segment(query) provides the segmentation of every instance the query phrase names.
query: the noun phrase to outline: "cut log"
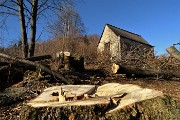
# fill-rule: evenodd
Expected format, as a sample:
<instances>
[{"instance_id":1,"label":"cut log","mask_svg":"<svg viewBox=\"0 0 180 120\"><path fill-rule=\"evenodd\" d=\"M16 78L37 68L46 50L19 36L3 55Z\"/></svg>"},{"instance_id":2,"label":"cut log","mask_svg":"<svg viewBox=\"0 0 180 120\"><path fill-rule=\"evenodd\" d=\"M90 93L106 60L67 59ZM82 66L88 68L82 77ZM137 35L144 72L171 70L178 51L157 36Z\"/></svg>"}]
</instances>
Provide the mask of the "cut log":
<instances>
[{"instance_id":1,"label":"cut log","mask_svg":"<svg viewBox=\"0 0 180 120\"><path fill-rule=\"evenodd\" d=\"M180 52L173 46L171 46L165 50L173 57L180 61Z\"/></svg>"},{"instance_id":2,"label":"cut log","mask_svg":"<svg viewBox=\"0 0 180 120\"><path fill-rule=\"evenodd\" d=\"M119 69L119 65L118 65L114 63L113 63L112 67L112 71L113 73L117 73Z\"/></svg>"},{"instance_id":3,"label":"cut log","mask_svg":"<svg viewBox=\"0 0 180 120\"><path fill-rule=\"evenodd\" d=\"M73 68L71 66L71 65L70 61L71 63L70 59L71 55L70 52L64 52L64 60L63 61L64 65L64 69L68 71Z\"/></svg>"},{"instance_id":4,"label":"cut log","mask_svg":"<svg viewBox=\"0 0 180 120\"><path fill-rule=\"evenodd\" d=\"M114 73L115 73L119 72L117 73L130 74L134 74L138 76L151 76L156 77L154 76L159 76L168 77L166 78L171 77L176 77L180 78L180 74L179 72L169 71L165 71L157 70L147 69L134 67L123 65L119 65L119 69L118 70L116 69Z\"/></svg>"},{"instance_id":5,"label":"cut log","mask_svg":"<svg viewBox=\"0 0 180 120\"><path fill-rule=\"evenodd\" d=\"M177 108L176 103L171 97L165 96L161 92L150 89L140 87L136 85L126 84L124 85L116 83L111 83L98 87L94 97L86 99L69 101L61 102L57 101L53 102L42 102L31 104L31 106L28 105L23 107L20 114L20 119L26 120L35 119L44 119L48 120L53 119L68 119L72 120L76 119L81 120L79 119L84 119L99 120L97 119L106 120L115 120L138 119L142 120L149 119L179 119L179 111ZM121 95L125 92L126 94Z\"/></svg>"},{"instance_id":6,"label":"cut log","mask_svg":"<svg viewBox=\"0 0 180 120\"><path fill-rule=\"evenodd\" d=\"M84 69L84 58L80 56L72 56L70 52L60 52L56 53L56 60L58 64L57 68L58 70L62 68L67 71L83 71Z\"/></svg>"},{"instance_id":7,"label":"cut log","mask_svg":"<svg viewBox=\"0 0 180 120\"><path fill-rule=\"evenodd\" d=\"M33 61L39 61L47 59L51 59L53 57L50 55L44 55L42 56L38 56L27 58L26 59L26 60Z\"/></svg>"},{"instance_id":8,"label":"cut log","mask_svg":"<svg viewBox=\"0 0 180 120\"><path fill-rule=\"evenodd\" d=\"M26 67L29 66L34 66L41 69L42 70L58 78L63 82L66 84L72 84L72 81L70 81L66 80L63 76L55 71L50 70L49 68L41 64L27 60L22 59L14 57L1 53L0 52L0 57L12 60L20 63Z\"/></svg>"}]
</instances>

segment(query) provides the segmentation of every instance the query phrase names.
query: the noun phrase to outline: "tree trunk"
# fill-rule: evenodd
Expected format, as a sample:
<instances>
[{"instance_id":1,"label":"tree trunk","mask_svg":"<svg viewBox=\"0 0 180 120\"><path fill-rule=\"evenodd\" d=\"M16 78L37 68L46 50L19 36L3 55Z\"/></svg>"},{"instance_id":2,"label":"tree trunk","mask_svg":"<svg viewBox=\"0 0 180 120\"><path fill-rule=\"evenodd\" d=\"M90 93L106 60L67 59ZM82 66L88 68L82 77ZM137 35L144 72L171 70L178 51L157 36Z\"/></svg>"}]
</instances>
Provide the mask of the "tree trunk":
<instances>
[{"instance_id":1,"label":"tree trunk","mask_svg":"<svg viewBox=\"0 0 180 120\"><path fill-rule=\"evenodd\" d=\"M51 59L53 57L50 55L43 55L41 56L36 56L28 58L26 58L26 60L33 61L39 61L47 59ZM1 64L1 63L0 62L0 64Z\"/></svg>"},{"instance_id":2,"label":"tree trunk","mask_svg":"<svg viewBox=\"0 0 180 120\"><path fill-rule=\"evenodd\" d=\"M56 53L56 58L57 56L56 60L59 60L57 61L58 63L57 69L56 67L55 70L58 70L62 68L67 71L83 71L84 69L84 58L80 56L71 56L71 53L69 52L60 52Z\"/></svg>"},{"instance_id":3,"label":"tree trunk","mask_svg":"<svg viewBox=\"0 0 180 120\"><path fill-rule=\"evenodd\" d=\"M37 14L38 0L32 0L32 14L31 29L31 34L30 39L29 50L28 57L30 57L34 56L35 47L36 33L36 28Z\"/></svg>"},{"instance_id":4,"label":"tree trunk","mask_svg":"<svg viewBox=\"0 0 180 120\"><path fill-rule=\"evenodd\" d=\"M71 63L70 58L71 57L70 52L64 52L64 61L63 59L64 64L64 68L65 70L70 71L72 68L70 61Z\"/></svg>"},{"instance_id":5,"label":"tree trunk","mask_svg":"<svg viewBox=\"0 0 180 120\"><path fill-rule=\"evenodd\" d=\"M25 21L24 8L23 4L24 4L23 0L17 0L17 1L19 4L18 8L19 6L19 16L20 20L21 34L22 49L22 56L23 58L27 58L28 54L28 46L27 35Z\"/></svg>"},{"instance_id":6,"label":"tree trunk","mask_svg":"<svg viewBox=\"0 0 180 120\"><path fill-rule=\"evenodd\" d=\"M180 61L180 53L174 46L171 46L165 50L169 53L169 54L175 58Z\"/></svg>"},{"instance_id":7,"label":"tree trunk","mask_svg":"<svg viewBox=\"0 0 180 120\"><path fill-rule=\"evenodd\" d=\"M169 71L156 70L150 69L138 68L125 65L123 65L113 64L112 69L113 73L120 73L127 74L131 75L129 74L134 74L138 76L154 76L152 77L158 76L162 76L166 78L171 77L169 78L173 77L177 77L180 78L180 74L179 72ZM116 65L117 67L114 66Z\"/></svg>"}]
</instances>

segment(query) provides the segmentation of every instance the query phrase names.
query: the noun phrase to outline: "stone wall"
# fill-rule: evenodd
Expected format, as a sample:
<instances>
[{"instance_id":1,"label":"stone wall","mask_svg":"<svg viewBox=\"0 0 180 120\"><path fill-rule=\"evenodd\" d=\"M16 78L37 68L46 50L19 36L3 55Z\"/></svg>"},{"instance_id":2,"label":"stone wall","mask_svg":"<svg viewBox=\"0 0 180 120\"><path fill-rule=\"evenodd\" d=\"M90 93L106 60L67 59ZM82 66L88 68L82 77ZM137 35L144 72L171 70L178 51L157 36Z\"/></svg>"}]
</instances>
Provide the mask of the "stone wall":
<instances>
[{"instance_id":1,"label":"stone wall","mask_svg":"<svg viewBox=\"0 0 180 120\"><path fill-rule=\"evenodd\" d=\"M100 53L106 50L107 49L109 49L110 55L113 57L118 55L119 53L119 45L120 41L119 43L119 38L112 30L107 27L109 26L105 26L104 31L102 35L101 39L98 46L98 52L100 52ZM109 46L111 48L105 48ZM107 45L108 44L110 45Z\"/></svg>"},{"instance_id":2,"label":"stone wall","mask_svg":"<svg viewBox=\"0 0 180 120\"><path fill-rule=\"evenodd\" d=\"M149 46L150 45L143 44L139 42L134 41L124 37L118 36L107 26L105 26L103 33L98 46L98 52L100 53L104 52L108 52L111 56L112 58L117 57L115 58L121 59L123 51L124 52L128 52L128 50L129 50L136 47L138 50L143 52L144 51L153 51L153 47ZM124 44L126 46L126 50L124 46Z\"/></svg>"}]
</instances>

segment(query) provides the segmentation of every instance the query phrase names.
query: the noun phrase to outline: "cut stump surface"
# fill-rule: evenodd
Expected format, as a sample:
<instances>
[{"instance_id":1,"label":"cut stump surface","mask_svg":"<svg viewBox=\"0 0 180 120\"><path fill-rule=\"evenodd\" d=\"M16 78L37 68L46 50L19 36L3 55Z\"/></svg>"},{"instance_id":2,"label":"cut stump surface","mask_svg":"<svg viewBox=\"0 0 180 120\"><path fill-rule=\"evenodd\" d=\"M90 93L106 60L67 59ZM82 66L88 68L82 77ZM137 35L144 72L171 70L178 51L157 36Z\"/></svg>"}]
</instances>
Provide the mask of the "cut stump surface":
<instances>
[{"instance_id":1,"label":"cut stump surface","mask_svg":"<svg viewBox=\"0 0 180 120\"><path fill-rule=\"evenodd\" d=\"M73 85L57 86L45 89L43 93L35 99L30 101L27 105L22 108L21 114L20 118L24 120L25 119L33 120L38 119L50 120L51 119L70 119L71 116L74 116L72 120L76 119L79 120L84 119L99 120L97 119L106 120L111 119L115 120L138 119L142 120L153 119L173 119L178 120L179 111L177 108L176 103L171 97L163 95L163 93L159 91L154 90L140 87L136 85L129 84L109 83L101 86L97 87L89 85ZM65 92L67 91L66 97L72 97L77 98L78 95L82 99L74 99L66 101L58 101L58 96L52 96L52 93L58 92L61 88ZM52 97L56 97L54 102L51 100L55 99Z\"/></svg>"}]
</instances>

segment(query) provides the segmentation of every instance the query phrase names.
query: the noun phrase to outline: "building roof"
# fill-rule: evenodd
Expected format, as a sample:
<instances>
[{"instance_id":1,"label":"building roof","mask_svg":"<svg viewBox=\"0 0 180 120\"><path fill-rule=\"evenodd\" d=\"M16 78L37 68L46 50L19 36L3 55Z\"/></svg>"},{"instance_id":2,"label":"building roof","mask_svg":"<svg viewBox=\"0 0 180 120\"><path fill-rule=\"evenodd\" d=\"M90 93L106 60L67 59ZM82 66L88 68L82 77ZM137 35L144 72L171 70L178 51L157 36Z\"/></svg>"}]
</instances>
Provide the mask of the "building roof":
<instances>
[{"instance_id":1,"label":"building roof","mask_svg":"<svg viewBox=\"0 0 180 120\"><path fill-rule=\"evenodd\" d=\"M106 24L116 35L122 37L127 38L134 41L144 44L148 45L153 47L153 46L149 44L146 40L139 35L125 30L118 28L109 24Z\"/></svg>"}]
</instances>

